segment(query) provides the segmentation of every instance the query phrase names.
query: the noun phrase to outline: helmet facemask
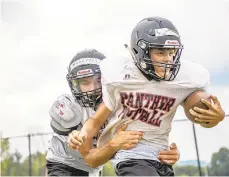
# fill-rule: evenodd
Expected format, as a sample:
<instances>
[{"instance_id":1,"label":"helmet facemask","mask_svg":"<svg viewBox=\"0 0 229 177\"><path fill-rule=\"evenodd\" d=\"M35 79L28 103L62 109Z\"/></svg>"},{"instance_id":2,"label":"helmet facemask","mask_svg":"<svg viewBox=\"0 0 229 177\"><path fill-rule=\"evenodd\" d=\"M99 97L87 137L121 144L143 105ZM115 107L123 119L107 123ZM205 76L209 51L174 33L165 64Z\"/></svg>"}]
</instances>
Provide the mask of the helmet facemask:
<instances>
[{"instance_id":1,"label":"helmet facemask","mask_svg":"<svg viewBox=\"0 0 229 177\"><path fill-rule=\"evenodd\" d=\"M88 76L78 77L77 76L73 74L69 75L67 75L67 79L73 95L76 101L83 107L93 107L95 108L102 100L102 92L101 81L101 77L100 73L99 73Z\"/></svg>"}]
</instances>

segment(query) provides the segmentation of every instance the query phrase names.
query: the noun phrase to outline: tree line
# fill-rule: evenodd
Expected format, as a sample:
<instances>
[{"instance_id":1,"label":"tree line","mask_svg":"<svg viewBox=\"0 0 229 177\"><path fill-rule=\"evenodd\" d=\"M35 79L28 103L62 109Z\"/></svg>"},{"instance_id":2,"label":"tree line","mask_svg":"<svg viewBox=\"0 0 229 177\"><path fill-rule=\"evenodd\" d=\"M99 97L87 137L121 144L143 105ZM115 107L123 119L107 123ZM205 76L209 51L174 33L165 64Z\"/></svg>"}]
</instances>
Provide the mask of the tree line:
<instances>
[{"instance_id":1,"label":"tree line","mask_svg":"<svg viewBox=\"0 0 229 177\"><path fill-rule=\"evenodd\" d=\"M1 141L1 176L29 176L29 156L23 157L16 149L13 153L9 151L10 147L10 142L6 139ZM214 176L229 176L229 148L221 147L218 152L214 152L212 155L211 160L209 165L201 169L203 175ZM33 176L44 176L46 173L45 163L46 163L45 157L47 153L37 152L31 155L32 168L31 171ZM199 171L197 166L193 166L189 165L185 166L174 166L175 176L199 176ZM104 167L102 174L104 176L115 176L114 170L108 162Z\"/></svg>"}]
</instances>

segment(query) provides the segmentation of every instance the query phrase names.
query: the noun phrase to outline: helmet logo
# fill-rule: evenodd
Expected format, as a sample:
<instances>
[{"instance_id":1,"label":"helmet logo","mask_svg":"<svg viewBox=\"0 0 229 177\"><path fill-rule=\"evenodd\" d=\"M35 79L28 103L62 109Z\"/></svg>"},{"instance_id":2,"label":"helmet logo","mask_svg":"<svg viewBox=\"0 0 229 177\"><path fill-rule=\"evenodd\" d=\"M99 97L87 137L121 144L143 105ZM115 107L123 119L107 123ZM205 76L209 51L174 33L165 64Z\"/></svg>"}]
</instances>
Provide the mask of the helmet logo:
<instances>
[{"instance_id":1,"label":"helmet logo","mask_svg":"<svg viewBox=\"0 0 229 177\"><path fill-rule=\"evenodd\" d=\"M90 69L83 69L85 70L80 70L77 72L77 76L87 75L92 73L94 72Z\"/></svg>"},{"instance_id":2,"label":"helmet logo","mask_svg":"<svg viewBox=\"0 0 229 177\"><path fill-rule=\"evenodd\" d=\"M167 45L179 45L179 42L176 40L166 40L165 43Z\"/></svg>"}]
</instances>

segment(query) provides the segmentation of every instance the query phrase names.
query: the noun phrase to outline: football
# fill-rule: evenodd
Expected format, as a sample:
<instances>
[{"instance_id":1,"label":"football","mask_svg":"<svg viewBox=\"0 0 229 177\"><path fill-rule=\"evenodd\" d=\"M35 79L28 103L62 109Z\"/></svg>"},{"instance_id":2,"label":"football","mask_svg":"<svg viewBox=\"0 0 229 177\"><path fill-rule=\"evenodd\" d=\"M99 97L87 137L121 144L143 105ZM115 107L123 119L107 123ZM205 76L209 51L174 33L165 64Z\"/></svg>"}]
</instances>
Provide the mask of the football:
<instances>
[{"instance_id":1,"label":"football","mask_svg":"<svg viewBox=\"0 0 229 177\"><path fill-rule=\"evenodd\" d=\"M189 120L193 122L194 123L198 123L195 121L195 117L188 111L191 109L195 107L199 107L200 108L205 109L207 110L208 108L205 104L201 102L201 99L205 99L210 102L211 102L210 94L208 92L202 90L194 92L187 97L184 102L184 110L185 114Z\"/></svg>"}]
</instances>

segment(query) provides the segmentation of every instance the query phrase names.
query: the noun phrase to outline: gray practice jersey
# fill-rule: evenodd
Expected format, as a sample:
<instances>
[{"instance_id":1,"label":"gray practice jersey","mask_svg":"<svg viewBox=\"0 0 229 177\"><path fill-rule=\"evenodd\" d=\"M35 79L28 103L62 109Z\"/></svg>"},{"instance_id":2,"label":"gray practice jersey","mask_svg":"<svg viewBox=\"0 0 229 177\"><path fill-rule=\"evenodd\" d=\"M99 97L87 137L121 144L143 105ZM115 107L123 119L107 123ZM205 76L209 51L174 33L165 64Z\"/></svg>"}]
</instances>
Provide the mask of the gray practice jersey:
<instances>
[{"instance_id":1,"label":"gray practice jersey","mask_svg":"<svg viewBox=\"0 0 229 177\"><path fill-rule=\"evenodd\" d=\"M71 96L67 95L61 95L54 103L51 108L50 111L50 116L62 127L67 129L73 127L77 126L77 130L80 130L87 119L92 115L93 115L94 111L92 108L88 108L82 107L77 103L75 102ZM91 173L96 174L100 171L102 167L99 167L94 169L86 165L79 151L73 150L67 146L67 136L60 135L56 133L51 137L50 143L48 151L46 158L49 161L62 163L77 169L83 170ZM94 140L94 145L95 145L97 141L97 137L95 137Z\"/></svg>"},{"instance_id":2,"label":"gray practice jersey","mask_svg":"<svg viewBox=\"0 0 229 177\"><path fill-rule=\"evenodd\" d=\"M117 152L112 161L115 166L118 162L130 159L145 159L158 160L157 155L159 151L168 148L168 139L171 128L171 123L176 112L177 107L182 104L186 97L196 90L205 89L209 82L209 74L207 70L198 64L187 61L181 61L181 68L175 80L171 81L162 81L158 82L153 80L150 81L146 79L133 62L131 56L128 58L124 58L120 61L116 61L113 59L108 59L102 62L100 66L102 74L103 100L107 107L112 111L114 116L111 117L109 122L99 139L98 146L103 145L107 140L112 138L116 132L115 130L122 124L129 123L127 130L134 130L143 131L144 133L143 139L137 145L137 147L130 150L121 150Z\"/></svg>"}]
</instances>

